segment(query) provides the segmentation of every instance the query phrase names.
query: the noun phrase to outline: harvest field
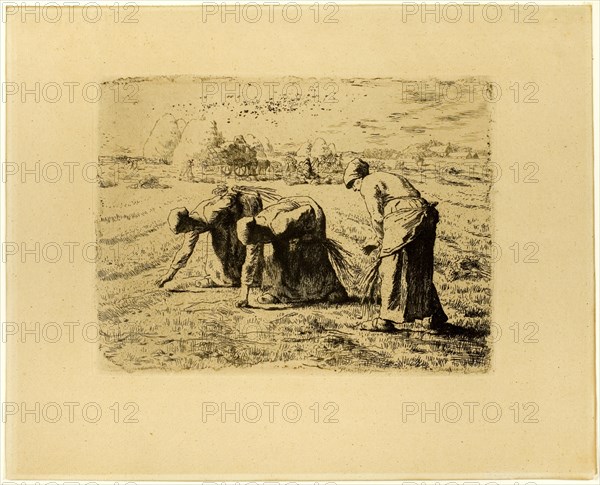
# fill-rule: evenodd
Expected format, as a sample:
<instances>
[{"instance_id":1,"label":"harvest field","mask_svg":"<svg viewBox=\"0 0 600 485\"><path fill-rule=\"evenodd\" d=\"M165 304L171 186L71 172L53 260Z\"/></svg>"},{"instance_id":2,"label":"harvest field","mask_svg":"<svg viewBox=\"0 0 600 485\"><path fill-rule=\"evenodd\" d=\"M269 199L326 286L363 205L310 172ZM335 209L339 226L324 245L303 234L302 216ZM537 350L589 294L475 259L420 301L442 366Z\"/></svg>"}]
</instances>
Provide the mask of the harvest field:
<instances>
[{"instance_id":1,"label":"harvest field","mask_svg":"<svg viewBox=\"0 0 600 485\"><path fill-rule=\"evenodd\" d=\"M161 290L155 282L167 269L182 240L169 230L166 221L169 210L175 207L193 207L210 196L215 183L180 181L173 165L141 163L135 168L114 160L101 163L103 176L113 181L99 189L100 211L97 222L97 233L100 255L97 263L98 309L102 338L100 350L113 368L127 371L152 370L181 370L261 367L321 369L340 371L435 370L466 372L485 372L490 366L490 324L491 290L490 180L485 160L472 161L468 167L444 158L417 165L408 159L404 166L397 160L378 162L404 174L430 202L437 201L440 218L435 249L435 283L449 320L445 330L435 332L418 325L391 333L370 332L360 329L365 310L356 297L356 287L349 287L352 301L339 305L317 304L303 307L277 306L271 309L239 309L234 306L238 290L226 288L206 289L195 285L202 276L208 240L204 235L187 266ZM315 199L323 208L327 217L329 237L341 243L350 253L356 278L369 263L369 257L362 254L359 248L372 236L368 216L360 195L348 190L342 185L287 184L280 180L267 183L282 196L306 195ZM143 189L135 182L155 176L161 184ZM229 184L266 185L262 182L231 180Z\"/></svg>"},{"instance_id":2,"label":"harvest field","mask_svg":"<svg viewBox=\"0 0 600 485\"><path fill-rule=\"evenodd\" d=\"M97 216L97 241L100 253L97 263L98 315L102 333L101 351L109 368L131 372L143 370L245 369L282 368L323 372L414 370L431 371L485 372L490 368L491 254L491 128L490 83L483 78L414 81L392 78L307 78L289 77L260 79L196 76L159 76L116 79L108 82L110 91L135 94L122 101L106 96L99 105L99 208ZM311 196L325 211L328 235L348 251L352 277L345 281L351 300L341 305L318 304L298 306L273 305L269 309L252 307L259 290L250 293L251 308L237 309L238 289L200 287L210 245L209 235L202 235L187 266L161 289L156 283L167 271L183 236L174 236L166 222L170 210L179 207L193 208L210 196L217 183L261 186L276 190L279 196ZM405 175L429 202L437 202L440 215L435 246L434 281L450 322L435 333L420 321L387 334L363 330L365 320L373 316L373 309L362 305L358 293L358 281L373 261L360 250L373 235L368 214L360 194L346 189L340 182L345 164L358 156L369 162L372 170L387 170Z\"/></svg>"}]
</instances>

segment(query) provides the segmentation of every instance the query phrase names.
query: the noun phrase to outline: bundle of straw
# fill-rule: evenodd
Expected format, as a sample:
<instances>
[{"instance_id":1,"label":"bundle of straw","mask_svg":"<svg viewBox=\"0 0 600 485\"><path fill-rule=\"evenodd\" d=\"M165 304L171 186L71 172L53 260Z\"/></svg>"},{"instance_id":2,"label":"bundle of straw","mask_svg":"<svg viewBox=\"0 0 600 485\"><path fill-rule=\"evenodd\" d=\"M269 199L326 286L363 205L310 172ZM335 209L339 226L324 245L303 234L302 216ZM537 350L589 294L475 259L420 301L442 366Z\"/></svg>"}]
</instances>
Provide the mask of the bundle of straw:
<instances>
[{"instance_id":1,"label":"bundle of straw","mask_svg":"<svg viewBox=\"0 0 600 485\"><path fill-rule=\"evenodd\" d=\"M379 269L381 262L381 258L377 258L362 276L358 285L358 291L361 296L361 302L364 304L368 303L373 304L376 302L379 289Z\"/></svg>"},{"instance_id":2,"label":"bundle of straw","mask_svg":"<svg viewBox=\"0 0 600 485\"><path fill-rule=\"evenodd\" d=\"M379 268L382 260L378 257L362 275L358 283L357 291L361 299L361 318L365 318L368 320L377 317L376 304L380 286L379 283Z\"/></svg>"},{"instance_id":3,"label":"bundle of straw","mask_svg":"<svg viewBox=\"0 0 600 485\"><path fill-rule=\"evenodd\" d=\"M336 241L328 238L322 243L327 251L330 261L332 264L336 273L342 280L347 288L353 279L352 266L349 261L350 253L345 249Z\"/></svg>"},{"instance_id":4,"label":"bundle of straw","mask_svg":"<svg viewBox=\"0 0 600 485\"><path fill-rule=\"evenodd\" d=\"M232 190L247 194L259 195L264 201L269 202L274 202L280 200L281 196L277 194L276 190L268 187L263 187L241 186L233 186Z\"/></svg>"}]
</instances>

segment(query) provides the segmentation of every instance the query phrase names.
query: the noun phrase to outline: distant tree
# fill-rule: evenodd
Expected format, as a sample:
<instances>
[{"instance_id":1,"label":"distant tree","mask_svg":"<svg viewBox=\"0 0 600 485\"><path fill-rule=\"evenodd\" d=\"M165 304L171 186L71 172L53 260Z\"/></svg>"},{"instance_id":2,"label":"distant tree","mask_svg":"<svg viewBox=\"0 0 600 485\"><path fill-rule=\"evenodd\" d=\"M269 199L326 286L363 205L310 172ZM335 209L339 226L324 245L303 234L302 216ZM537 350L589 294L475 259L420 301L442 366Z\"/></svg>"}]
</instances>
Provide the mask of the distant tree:
<instances>
[{"instance_id":1,"label":"distant tree","mask_svg":"<svg viewBox=\"0 0 600 485\"><path fill-rule=\"evenodd\" d=\"M222 147L221 146L226 141L221 131L219 131L217 124L215 120L212 120L210 132L211 136L210 146L216 148Z\"/></svg>"}]
</instances>

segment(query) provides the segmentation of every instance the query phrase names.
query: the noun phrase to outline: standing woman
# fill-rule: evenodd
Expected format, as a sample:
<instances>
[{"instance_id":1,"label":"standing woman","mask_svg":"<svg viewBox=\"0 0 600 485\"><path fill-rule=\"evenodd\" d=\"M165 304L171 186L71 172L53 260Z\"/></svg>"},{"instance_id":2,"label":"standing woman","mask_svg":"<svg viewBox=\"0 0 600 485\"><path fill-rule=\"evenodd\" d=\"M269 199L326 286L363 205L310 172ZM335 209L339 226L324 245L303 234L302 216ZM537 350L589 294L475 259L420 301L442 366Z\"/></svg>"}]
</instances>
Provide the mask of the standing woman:
<instances>
[{"instance_id":1,"label":"standing woman","mask_svg":"<svg viewBox=\"0 0 600 485\"><path fill-rule=\"evenodd\" d=\"M367 255L379 249L378 260L379 277L381 282L381 308L379 316L372 323L372 330L388 331L393 329L395 324L410 323L416 320L429 319L432 327L445 323L447 319L432 280L433 276L434 248L436 229L439 216L434 204L428 203L406 178L395 174L384 172L369 173L369 165L361 159L355 159L348 164L344 174L344 182L347 188L359 192L363 198L371 218L375 239L362 249Z\"/></svg>"}]
</instances>

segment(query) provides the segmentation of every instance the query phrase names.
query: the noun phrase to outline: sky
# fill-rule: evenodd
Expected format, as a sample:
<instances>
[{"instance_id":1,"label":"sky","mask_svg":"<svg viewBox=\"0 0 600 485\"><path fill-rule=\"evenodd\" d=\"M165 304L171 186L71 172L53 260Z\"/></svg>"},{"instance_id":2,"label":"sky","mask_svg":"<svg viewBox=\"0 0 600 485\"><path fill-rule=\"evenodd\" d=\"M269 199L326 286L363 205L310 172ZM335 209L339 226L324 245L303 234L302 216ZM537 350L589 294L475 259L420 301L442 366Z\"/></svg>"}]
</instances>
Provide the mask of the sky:
<instances>
[{"instance_id":1,"label":"sky","mask_svg":"<svg viewBox=\"0 0 600 485\"><path fill-rule=\"evenodd\" d=\"M142 155L143 146L158 119L168 113L178 120L182 128L191 120L215 121L227 140L232 140L237 135L250 133L261 139L267 138L277 151L293 151L305 142L319 137L335 145L338 151L362 151L368 148L388 148L401 150L412 144L434 140L482 150L486 148L494 98L483 78L411 80L388 78L365 79L307 78L270 78L260 79L175 76L165 77L120 79L110 82L99 107L100 155L116 155L122 153Z\"/></svg>"}]
</instances>

